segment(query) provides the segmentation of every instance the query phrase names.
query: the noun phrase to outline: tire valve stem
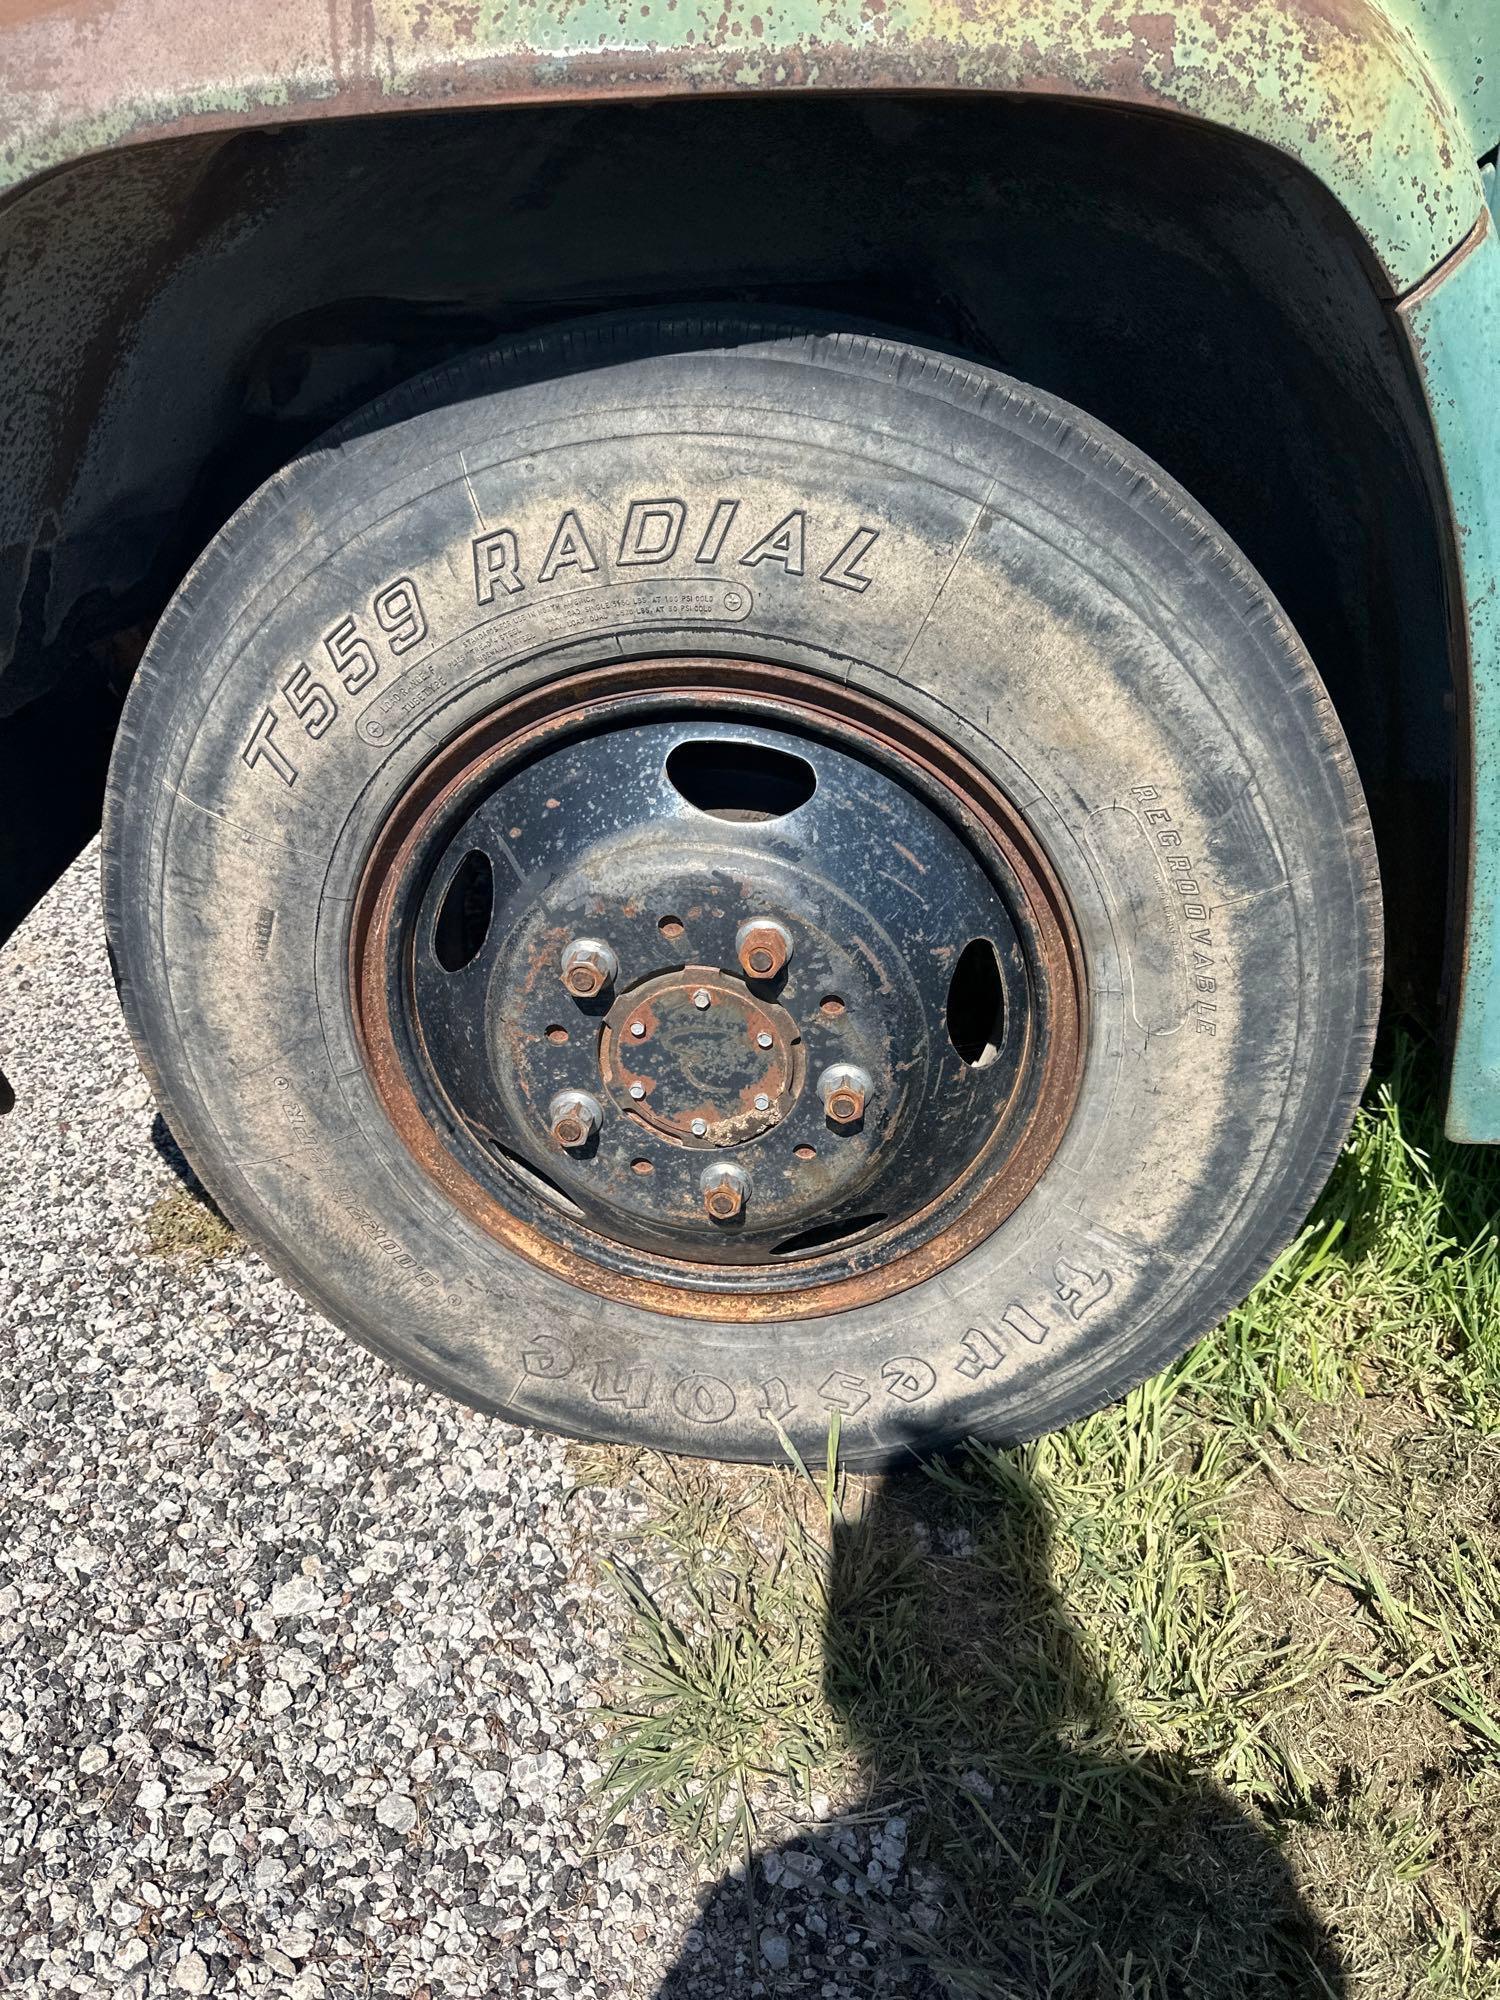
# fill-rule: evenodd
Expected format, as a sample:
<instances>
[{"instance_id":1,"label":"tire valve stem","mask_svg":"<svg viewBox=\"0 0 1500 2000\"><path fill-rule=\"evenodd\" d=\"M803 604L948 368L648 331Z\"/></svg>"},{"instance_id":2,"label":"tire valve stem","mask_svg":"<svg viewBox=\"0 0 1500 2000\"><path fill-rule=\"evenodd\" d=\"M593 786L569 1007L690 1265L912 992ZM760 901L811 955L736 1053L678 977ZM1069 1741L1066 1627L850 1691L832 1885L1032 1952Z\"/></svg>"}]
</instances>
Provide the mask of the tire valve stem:
<instances>
[{"instance_id":1,"label":"tire valve stem","mask_svg":"<svg viewBox=\"0 0 1500 2000\"><path fill-rule=\"evenodd\" d=\"M731 1223L742 1217L749 1192L749 1179L744 1170L734 1165L722 1164L707 1167L700 1177L700 1190L706 1212L713 1221L722 1224Z\"/></svg>"},{"instance_id":2,"label":"tire valve stem","mask_svg":"<svg viewBox=\"0 0 1500 2000\"><path fill-rule=\"evenodd\" d=\"M576 1151L586 1147L598 1131L602 1122L602 1108L598 1100L588 1093L579 1091L563 1091L555 1094L549 1103L549 1119L551 1135L555 1143L565 1150Z\"/></svg>"},{"instance_id":3,"label":"tire valve stem","mask_svg":"<svg viewBox=\"0 0 1500 2000\"><path fill-rule=\"evenodd\" d=\"M818 1077L816 1087L830 1122L843 1126L854 1125L864 1118L867 1101L874 1091L868 1072L857 1065L843 1063L827 1066Z\"/></svg>"}]
</instances>

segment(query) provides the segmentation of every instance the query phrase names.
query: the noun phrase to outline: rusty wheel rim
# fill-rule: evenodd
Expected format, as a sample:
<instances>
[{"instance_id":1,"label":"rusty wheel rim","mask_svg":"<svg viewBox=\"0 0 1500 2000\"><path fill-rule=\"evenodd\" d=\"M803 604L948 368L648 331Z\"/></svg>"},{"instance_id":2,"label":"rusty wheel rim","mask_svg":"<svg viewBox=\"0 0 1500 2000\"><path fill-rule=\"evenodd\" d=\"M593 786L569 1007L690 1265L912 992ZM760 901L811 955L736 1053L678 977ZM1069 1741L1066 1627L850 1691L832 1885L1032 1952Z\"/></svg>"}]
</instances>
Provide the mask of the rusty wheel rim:
<instances>
[{"instance_id":1,"label":"rusty wheel rim","mask_svg":"<svg viewBox=\"0 0 1500 2000\"><path fill-rule=\"evenodd\" d=\"M1062 1139L1079 1089L1085 1033L1084 963L1071 911L1037 838L997 784L950 742L889 704L795 668L726 659L662 659L592 668L514 698L463 732L415 775L374 840L353 903L349 963L351 1009L368 1077L399 1141L455 1208L505 1249L593 1294L674 1317L751 1322L815 1319L903 1291L950 1267L991 1236L1038 1182ZM679 790L683 745L712 745L733 787L754 764L755 799L792 797L776 757L802 759L814 789L786 810L710 809ZM959 960L982 944L992 955L976 989L997 1023L982 1055L959 1039ZM599 771L628 803L623 821L605 833ZM816 873L839 841L851 882Z\"/></svg>"}]
</instances>

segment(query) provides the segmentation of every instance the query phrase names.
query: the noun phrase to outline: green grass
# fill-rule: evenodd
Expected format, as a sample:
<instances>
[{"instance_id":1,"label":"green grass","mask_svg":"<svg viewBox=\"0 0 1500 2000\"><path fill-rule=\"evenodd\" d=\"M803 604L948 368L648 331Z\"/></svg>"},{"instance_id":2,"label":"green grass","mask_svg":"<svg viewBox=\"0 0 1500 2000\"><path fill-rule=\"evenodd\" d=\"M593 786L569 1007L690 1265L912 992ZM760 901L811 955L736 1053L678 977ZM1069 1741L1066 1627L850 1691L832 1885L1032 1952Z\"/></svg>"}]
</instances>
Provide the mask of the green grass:
<instances>
[{"instance_id":1,"label":"green grass","mask_svg":"<svg viewBox=\"0 0 1500 2000\"><path fill-rule=\"evenodd\" d=\"M1111 1410L1016 1452L972 1446L942 1465L883 1481L705 1468L643 1455L613 1468L647 1496L645 1526L612 1563L630 1639L610 1712L614 1809L660 1806L686 1854L716 1862L800 1839L826 1793L834 1826L903 1816L921 1892L862 1899L856 1914L901 1991L1037 1997L1299 1994L1500 1996L1500 1161L1442 1142L1432 1053L1393 1037L1334 1178L1307 1229L1249 1301L1175 1368ZM744 1908L751 1939L770 1904L754 1870ZM798 1954L768 1990L802 1990Z\"/></svg>"}]
</instances>

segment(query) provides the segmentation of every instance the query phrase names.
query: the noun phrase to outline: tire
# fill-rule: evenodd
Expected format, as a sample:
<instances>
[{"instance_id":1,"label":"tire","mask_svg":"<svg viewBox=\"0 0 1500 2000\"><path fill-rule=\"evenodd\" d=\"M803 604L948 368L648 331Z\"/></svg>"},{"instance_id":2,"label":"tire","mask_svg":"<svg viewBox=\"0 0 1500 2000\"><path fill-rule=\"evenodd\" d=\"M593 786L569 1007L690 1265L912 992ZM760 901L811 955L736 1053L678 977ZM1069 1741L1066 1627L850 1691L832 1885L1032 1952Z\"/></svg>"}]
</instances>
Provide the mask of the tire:
<instances>
[{"instance_id":1,"label":"tire","mask_svg":"<svg viewBox=\"0 0 1500 2000\"><path fill-rule=\"evenodd\" d=\"M271 479L218 534L162 618L126 706L109 782L104 845L109 934L130 1029L174 1136L233 1222L324 1313L408 1372L476 1406L567 1433L727 1458L821 1457L835 1411L846 1461L865 1466L971 1435L1014 1442L1093 1411L1165 1365L1245 1295L1297 1230L1333 1164L1366 1076L1379 994L1379 891L1365 805L1329 697L1266 586L1166 475L1083 414L982 367L887 338L723 312L589 321L475 355L389 395ZM887 850L836 845L875 796L847 760L909 729L1019 827L1013 877L956 777L891 776L933 841L959 840L1019 926L1045 919L1055 978L1039 973L1016 1064L1077 1039L1007 1204L962 1211L936 1251L837 1241L802 1265L692 1266L681 1287L652 1249L589 1249L586 1278L521 1211L585 1236L535 1147L495 1165L500 1201L472 1196L468 1111L423 1112L420 1146L396 1115L365 1005L387 1023L391 1064L488 1063L471 1030L401 1027L431 972L394 972L384 998L369 926L384 922L374 857L498 713L604 756L578 689L710 683L749 660L808 696L816 752L837 775L814 877L833 899L886 894ZM552 1060L528 1027L559 976L551 956L494 996L498 1064ZM931 1143L878 1157L923 1228L949 1168ZM787 971L788 1063L819 1061L811 964ZM971 863L960 858L900 903L913 938ZM489 889L492 930L558 878L520 866L513 891ZM635 812L626 776L577 792L577 810ZM954 986L921 1045L952 1069ZM851 1127L830 1126L815 1171L842 1174ZM532 787L516 721L497 772ZM985 1153L960 1183L992 1190L999 1170ZM813 1077L781 1077L806 1121ZM618 758L645 742L645 724L607 739ZM674 868L707 827L690 813ZM595 1020L557 1030L591 1051ZM583 1173L584 1153L556 1153L556 1174ZM663 1181L697 1162L663 1152ZM431 956L442 917L409 950Z\"/></svg>"}]
</instances>

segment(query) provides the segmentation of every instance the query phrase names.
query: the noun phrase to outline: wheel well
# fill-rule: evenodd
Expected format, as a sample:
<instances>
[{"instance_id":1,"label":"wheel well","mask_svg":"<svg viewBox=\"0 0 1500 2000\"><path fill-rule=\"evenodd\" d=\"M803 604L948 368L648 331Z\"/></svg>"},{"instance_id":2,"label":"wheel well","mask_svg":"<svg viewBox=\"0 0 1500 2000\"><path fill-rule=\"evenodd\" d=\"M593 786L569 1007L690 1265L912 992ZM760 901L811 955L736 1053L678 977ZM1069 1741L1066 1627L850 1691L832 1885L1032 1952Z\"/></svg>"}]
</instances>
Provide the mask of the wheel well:
<instances>
[{"instance_id":1,"label":"wheel well","mask_svg":"<svg viewBox=\"0 0 1500 2000\"><path fill-rule=\"evenodd\" d=\"M1380 839L1395 977L1407 999L1435 999L1447 886L1454 729L1438 482L1421 395L1360 243L1326 190L1281 156L1204 124L1094 104L983 97L767 96L384 116L172 141L82 162L26 189L0 214L18 362L0 395L10 470L0 512L0 686L0 932L14 921L97 822L104 754L131 653L198 552L246 493L330 423L403 376L498 335L598 308L727 299L836 310L964 348L1089 410L1158 459L1236 539L1272 585L1312 652L1352 740Z\"/></svg>"}]
</instances>

